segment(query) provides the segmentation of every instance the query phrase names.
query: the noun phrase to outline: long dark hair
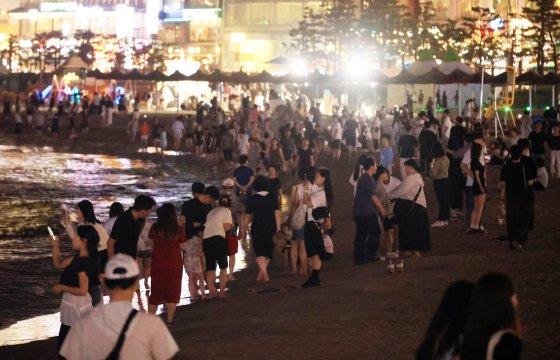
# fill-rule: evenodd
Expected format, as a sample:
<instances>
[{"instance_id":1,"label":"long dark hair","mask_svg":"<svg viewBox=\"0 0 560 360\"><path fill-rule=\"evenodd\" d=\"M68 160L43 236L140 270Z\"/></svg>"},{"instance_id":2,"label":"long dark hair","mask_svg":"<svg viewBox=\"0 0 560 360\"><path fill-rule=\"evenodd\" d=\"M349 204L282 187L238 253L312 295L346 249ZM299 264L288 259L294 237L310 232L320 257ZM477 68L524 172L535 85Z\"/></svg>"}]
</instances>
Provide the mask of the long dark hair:
<instances>
[{"instance_id":1,"label":"long dark hair","mask_svg":"<svg viewBox=\"0 0 560 360\"><path fill-rule=\"evenodd\" d=\"M85 222L92 224L101 223L97 219L94 212L93 204L88 200L81 200L77 205L77 206L80 210L82 212Z\"/></svg>"},{"instance_id":2,"label":"long dark hair","mask_svg":"<svg viewBox=\"0 0 560 360\"><path fill-rule=\"evenodd\" d=\"M362 166L363 162L367 157L367 155L363 154L362 153L359 157L354 170L353 177L354 181L357 181L361 174L360 173L360 169Z\"/></svg>"},{"instance_id":3,"label":"long dark hair","mask_svg":"<svg viewBox=\"0 0 560 360\"><path fill-rule=\"evenodd\" d=\"M177 218L176 210L174 205L169 203L164 203L157 211L158 220L153 226L156 231L163 233L165 238L170 239L177 239L178 235L179 228Z\"/></svg>"},{"instance_id":4,"label":"long dark hair","mask_svg":"<svg viewBox=\"0 0 560 360\"><path fill-rule=\"evenodd\" d=\"M465 325L467 319L471 296L475 284L468 281L461 280L453 283L448 287L431 321L424 340L418 348L416 354L416 360L430 360L434 358L441 358L448 350L458 350L460 336L464 333Z\"/></svg>"},{"instance_id":5,"label":"long dark hair","mask_svg":"<svg viewBox=\"0 0 560 360\"><path fill-rule=\"evenodd\" d=\"M471 161L470 165L472 170L476 164L480 164L480 158L482 151L482 147L481 145L477 143L473 143L471 147Z\"/></svg>"},{"instance_id":6,"label":"long dark hair","mask_svg":"<svg viewBox=\"0 0 560 360\"><path fill-rule=\"evenodd\" d=\"M510 279L505 275L498 273L488 273L480 278L475 287L472 295L468 319L466 325L464 341L461 352L461 359L468 359L473 357L473 354L485 353L490 338L496 331L507 329L513 329L515 333L519 336L520 328L516 310L512 303L512 298L515 293L513 285Z\"/></svg>"},{"instance_id":7,"label":"long dark hair","mask_svg":"<svg viewBox=\"0 0 560 360\"><path fill-rule=\"evenodd\" d=\"M119 202L113 202L110 207L109 212L109 217L111 218L119 216L120 214L124 212L124 208L122 204Z\"/></svg>"},{"instance_id":8,"label":"long dark hair","mask_svg":"<svg viewBox=\"0 0 560 360\"><path fill-rule=\"evenodd\" d=\"M325 168L322 168L318 170L318 171L321 176L325 178L324 185L324 189L326 197L328 207L331 208L333 203L333 192L331 178L331 174L329 170Z\"/></svg>"}]
</instances>

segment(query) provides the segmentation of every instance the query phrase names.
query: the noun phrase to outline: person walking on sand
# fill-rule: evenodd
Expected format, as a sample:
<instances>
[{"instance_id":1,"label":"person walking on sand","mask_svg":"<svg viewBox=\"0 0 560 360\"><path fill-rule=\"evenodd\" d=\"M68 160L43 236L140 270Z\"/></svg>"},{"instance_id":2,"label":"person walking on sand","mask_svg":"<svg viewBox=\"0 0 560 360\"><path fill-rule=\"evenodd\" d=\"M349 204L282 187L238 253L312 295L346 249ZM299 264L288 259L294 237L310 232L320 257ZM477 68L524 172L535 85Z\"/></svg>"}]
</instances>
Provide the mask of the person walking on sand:
<instances>
[{"instance_id":1,"label":"person walking on sand","mask_svg":"<svg viewBox=\"0 0 560 360\"><path fill-rule=\"evenodd\" d=\"M304 200L304 192L309 190L315 177L316 170L313 166L309 168L303 168L298 170L298 174L300 179L300 183L293 187L291 194L290 201L291 206L286 223L290 226L293 231L293 235L291 241L290 254L292 274L298 274L298 256L301 264L300 274L307 276L307 269L308 265L307 256L304 240L304 233L305 219L307 212L307 206Z\"/></svg>"},{"instance_id":2,"label":"person walking on sand","mask_svg":"<svg viewBox=\"0 0 560 360\"><path fill-rule=\"evenodd\" d=\"M432 154L434 159L429 171L430 175L433 180L438 203L439 213L438 220L431 225L433 227L447 226L450 212L449 201L450 192L449 179L449 159L445 152L441 143L439 142L435 142L432 148Z\"/></svg>"},{"instance_id":3,"label":"person walking on sand","mask_svg":"<svg viewBox=\"0 0 560 360\"><path fill-rule=\"evenodd\" d=\"M485 169L484 161L481 162L480 159L483 158L482 151L482 147L479 143L474 143L471 148L471 171L473 175L473 183L472 190L474 198L474 206L471 215L471 223L469 229L467 230L467 234L482 234L486 231L480 227L481 220L485 204L487 191Z\"/></svg>"},{"instance_id":4,"label":"person walking on sand","mask_svg":"<svg viewBox=\"0 0 560 360\"><path fill-rule=\"evenodd\" d=\"M198 226L193 229L194 235L184 243L182 245L184 267L188 277L188 283L191 302L207 299L205 292L205 284L203 268L204 256L202 242L202 235L204 230L204 226Z\"/></svg>"},{"instance_id":5,"label":"person walking on sand","mask_svg":"<svg viewBox=\"0 0 560 360\"><path fill-rule=\"evenodd\" d=\"M133 258L124 254L117 254L108 262L103 281L110 292L111 303L101 307L97 307L85 316L75 323L68 335L67 339L59 354L67 359L93 360L98 359L170 359L179 351L178 347L169 330L160 318L156 316L137 311L131 307L131 302L138 285L139 269Z\"/></svg>"},{"instance_id":6,"label":"person walking on sand","mask_svg":"<svg viewBox=\"0 0 560 360\"><path fill-rule=\"evenodd\" d=\"M308 281L301 286L305 288L319 286L320 282L319 273L322 265L321 258L325 253L322 230L327 230L331 229L330 212L328 209L332 207L333 201L333 193L330 170L323 168L317 171L312 186L305 191L304 190L303 201L306 205L307 211L307 219L304 229L304 239L307 256L311 259L311 265L312 271ZM313 210L326 207L326 213L319 214Z\"/></svg>"},{"instance_id":7,"label":"person walking on sand","mask_svg":"<svg viewBox=\"0 0 560 360\"><path fill-rule=\"evenodd\" d=\"M203 248L206 267L206 281L208 285L210 296L212 298L220 297L221 298L225 297L225 291L227 282L228 264L228 260L226 234L233 226L233 220L231 210L231 200L226 196L221 197L217 188L212 186L206 189L206 193L211 196L215 200L219 200L219 205L209 212L205 223L205 227L203 235ZM219 280L219 293L215 284L216 278L216 265L220 267Z\"/></svg>"},{"instance_id":8,"label":"person walking on sand","mask_svg":"<svg viewBox=\"0 0 560 360\"><path fill-rule=\"evenodd\" d=\"M356 226L356 233L354 241L354 265L361 265L376 260L376 255L379 245L380 228L377 219L378 212L384 218L386 214L380 201L375 193L376 183L372 176L378 171L374 158L366 158L362 164L364 172L358 180L352 213Z\"/></svg>"},{"instance_id":9,"label":"person walking on sand","mask_svg":"<svg viewBox=\"0 0 560 360\"><path fill-rule=\"evenodd\" d=\"M281 214L278 205L277 199L273 199L269 194L269 183L267 178L263 176L257 176L253 184L254 194L248 198L243 218L242 231L242 239L244 239L249 224L251 223L251 239L259 270L256 281L261 282L267 282L271 280L268 273L268 266L272 258L274 245L273 240L273 236L281 230Z\"/></svg>"},{"instance_id":10,"label":"person walking on sand","mask_svg":"<svg viewBox=\"0 0 560 360\"><path fill-rule=\"evenodd\" d=\"M239 238L238 234L239 228L242 222L242 218L244 211L244 204L235 193L235 181L231 178L226 178L222 183L222 194L230 198L231 204L231 209L233 220L233 227L226 233L226 240L228 244L228 265L229 263L228 281L236 280L234 273L236 255L238 251L238 246Z\"/></svg>"},{"instance_id":11,"label":"person walking on sand","mask_svg":"<svg viewBox=\"0 0 560 360\"><path fill-rule=\"evenodd\" d=\"M160 304L165 304L167 316L166 320L168 325L173 323L176 307L180 299L183 262L180 248L181 244L185 242L184 218L180 221L177 215L174 205L167 203L157 210L158 219L151 228L148 236L152 240L153 248L151 269L152 281L152 290L149 299L148 309L150 314L155 314Z\"/></svg>"}]
</instances>

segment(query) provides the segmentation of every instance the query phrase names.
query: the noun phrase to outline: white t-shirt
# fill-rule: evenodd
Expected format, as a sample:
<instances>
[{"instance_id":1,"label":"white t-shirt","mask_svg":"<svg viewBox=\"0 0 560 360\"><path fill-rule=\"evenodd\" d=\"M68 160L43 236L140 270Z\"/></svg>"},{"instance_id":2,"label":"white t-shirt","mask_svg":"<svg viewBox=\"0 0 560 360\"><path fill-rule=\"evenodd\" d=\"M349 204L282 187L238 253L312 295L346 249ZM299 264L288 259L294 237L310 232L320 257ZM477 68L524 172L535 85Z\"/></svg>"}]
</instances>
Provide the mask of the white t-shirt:
<instances>
[{"instance_id":1,"label":"white t-shirt","mask_svg":"<svg viewBox=\"0 0 560 360\"><path fill-rule=\"evenodd\" d=\"M182 136L184 129L184 124L180 121L175 121L172 125L172 133L177 137Z\"/></svg>"},{"instance_id":2,"label":"white t-shirt","mask_svg":"<svg viewBox=\"0 0 560 360\"><path fill-rule=\"evenodd\" d=\"M401 183L401 182L398 178L391 176L390 175L390 180L388 184L385 184L381 182L379 182L386 194L388 194L393 190L398 187Z\"/></svg>"},{"instance_id":3,"label":"white t-shirt","mask_svg":"<svg viewBox=\"0 0 560 360\"><path fill-rule=\"evenodd\" d=\"M119 301L96 307L87 314L74 323L59 353L69 360L104 359L111 353L117 341L119 335L132 309L130 301ZM159 317L140 311L131 322L120 354L120 359L170 359L179 351L179 347L164 323Z\"/></svg>"},{"instance_id":4,"label":"white t-shirt","mask_svg":"<svg viewBox=\"0 0 560 360\"><path fill-rule=\"evenodd\" d=\"M381 133L381 122L379 118L375 117L373 121L372 134L372 138L378 140L380 139Z\"/></svg>"},{"instance_id":5,"label":"white t-shirt","mask_svg":"<svg viewBox=\"0 0 560 360\"><path fill-rule=\"evenodd\" d=\"M101 223L97 223L93 225L95 226L94 227L98 233L100 241L99 242L98 249L99 251L106 250L107 248L107 244L109 236L109 235L104 227Z\"/></svg>"},{"instance_id":6,"label":"white t-shirt","mask_svg":"<svg viewBox=\"0 0 560 360\"><path fill-rule=\"evenodd\" d=\"M444 137L448 139L449 139L450 135L450 131L452 126L451 120L450 120L449 116L445 116L443 120L443 123L442 127L445 131L443 134Z\"/></svg>"},{"instance_id":7,"label":"white t-shirt","mask_svg":"<svg viewBox=\"0 0 560 360\"><path fill-rule=\"evenodd\" d=\"M103 225L104 229L106 230L107 234L111 234L112 229L116 220L118 217L119 216L115 216L108 219Z\"/></svg>"},{"instance_id":8,"label":"white t-shirt","mask_svg":"<svg viewBox=\"0 0 560 360\"><path fill-rule=\"evenodd\" d=\"M237 139L239 152L240 152L240 155L247 155L249 151L249 136L246 134L239 134Z\"/></svg>"},{"instance_id":9,"label":"white t-shirt","mask_svg":"<svg viewBox=\"0 0 560 360\"><path fill-rule=\"evenodd\" d=\"M309 222L314 220L312 213L313 209L320 207L326 207L327 205L326 192L325 194L324 188L321 188L316 185L312 185L309 195L313 207L307 209L308 214L308 218Z\"/></svg>"},{"instance_id":10,"label":"white t-shirt","mask_svg":"<svg viewBox=\"0 0 560 360\"><path fill-rule=\"evenodd\" d=\"M333 125L332 134L332 139L335 140L342 140L342 126L339 121L335 121L335 124Z\"/></svg>"},{"instance_id":11,"label":"white t-shirt","mask_svg":"<svg viewBox=\"0 0 560 360\"><path fill-rule=\"evenodd\" d=\"M203 239L209 238L213 236L220 236L225 237L224 224L233 224L232 214L229 208L219 206L213 209L208 213L205 224L204 225L205 227L203 235Z\"/></svg>"},{"instance_id":12,"label":"white t-shirt","mask_svg":"<svg viewBox=\"0 0 560 360\"><path fill-rule=\"evenodd\" d=\"M145 224L139 236L139 239L137 245L137 251L144 251L151 250L152 248L152 243L148 235L149 235L150 230L155 221L147 219L146 218Z\"/></svg>"},{"instance_id":13,"label":"white t-shirt","mask_svg":"<svg viewBox=\"0 0 560 360\"><path fill-rule=\"evenodd\" d=\"M471 149L470 149L465 152L465 153L462 160L462 164L467 164L470 170L471 162ZM473 186L474 181L472 177L468 175L467 174L466 186ZM484 148L479 159L480 163L482 164L486 163L484 161Z\"/></svg>"}]
</instances>

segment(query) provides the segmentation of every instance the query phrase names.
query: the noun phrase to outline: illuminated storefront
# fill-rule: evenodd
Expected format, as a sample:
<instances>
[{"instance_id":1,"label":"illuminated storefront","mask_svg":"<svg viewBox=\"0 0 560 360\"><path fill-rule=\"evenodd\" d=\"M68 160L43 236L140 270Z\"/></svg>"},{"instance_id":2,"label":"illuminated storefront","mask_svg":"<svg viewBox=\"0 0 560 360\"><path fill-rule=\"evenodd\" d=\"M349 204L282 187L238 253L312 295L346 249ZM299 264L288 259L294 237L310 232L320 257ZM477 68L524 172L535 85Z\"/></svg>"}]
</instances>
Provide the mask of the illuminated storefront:
<instances>
[{"instance_id":1,"label":"illuminated storefront","mask_svg":"<svg viewBox=\"0 0 560 360\"><path fill-rule=\"evenodd\" d=\"M223 48L222 61L222 66L225 70L236 71L242 69L247 72L254 72L264 70L266 62L276 57L285 55L286 51L284 44L290 43L289 31L296 27L303 16L304 7L318 9L322 1L271 0L229 0L224 3L224 25L222 33Z\"/></svg>"},{"instance_id":2,"label":"illuminated storefront","mask_svg":"<svg viewBox=\"0 0 560 360\"><path fill-rule=\"evenodd\" d=\"M126 2L111 0L50 1L29 1L22 1L20 6L9 12L9 17L17 22L19 38L31 38L40 33L59 31L65 36L72 36L77 30L88 30L97 34L116 34L121 37L150 38L152 34L157 34L159 22L158 15L162 8L162 0L131 0Z\"/></svg>"}]
</instances>

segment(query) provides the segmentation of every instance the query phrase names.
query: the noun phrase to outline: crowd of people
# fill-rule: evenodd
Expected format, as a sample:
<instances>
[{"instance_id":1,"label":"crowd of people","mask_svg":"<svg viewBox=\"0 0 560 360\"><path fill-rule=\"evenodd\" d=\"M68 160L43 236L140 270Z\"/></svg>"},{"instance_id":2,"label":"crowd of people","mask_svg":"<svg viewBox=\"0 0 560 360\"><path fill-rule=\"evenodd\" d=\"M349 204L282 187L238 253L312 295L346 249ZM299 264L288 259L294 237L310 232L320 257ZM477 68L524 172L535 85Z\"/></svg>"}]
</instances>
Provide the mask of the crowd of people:
<instances>
[{"instance_id":1,"label":"crowd of people","mask_svg":"<svg viewBox=\"0 0 560 360\"><path fill-rule=\"evenodd\" d=\"M467 235L485 234L484 214L489 186L486 179L490 163L502 166L498 194L507 232L499 239L509 241L511 249L523 249L534 224L534 191L548 187L548 173L543 169L546 151L550 151L550 177L559 180L560 127L556 121L532 122L526 116L499 141L490 142L484 123L467 117L452 117L447 109L438 120L432 112L421 111L414 117L406 105L389 110L382 106L371 120L343 109L335 113L330 124L318 110L318 104L312 104L308 112L304 106L293 109L287 107L275 114L277 130L273 130L272 114L268 109L246 108L218 126L206 126L204 114L193 116L178 116L169 127L174 151L192 151L195 158L232 163L235 155L238 164L231 176L223 180L220 188L196 182L192 186L193 198L184 203L179 214L173 204L164 204L158 208L156 222L148 218L156 204L152 198L141 194L126 212L121 204L112 204L108 221L102 226L97 219L91 203L85 199L76 206L79 224L76 230L67 218L62 222L73 240L74 257L63 260L58 249L58 238L52 238L54 266L64 269L60 283L52 290L63 294L59 343L62 356L78 350L74 345L63 346L65 335L76 339L88 331L82 324L107 315L96 308L102 303L101 286L119 294L119 299L128 299L138 289L137 280L143 276L146 289L150 287L148 311L153 314L164 303L167 324L172 324L181 291L183 271L187 274L191 301L225 297L227 282L234 280L235 255L240 240L250 239L258 270L255 281L265 283L271 280L269 265L275 253L287 252L292 273L308 277L302 288L319 287L322 262L333 257L331 208L334 200L330 171L316 164L337 162L342 159L356 159L356 167L349 179L354 188L352 215L356 228L354 243L354 264L361 265L375 261L409 256L418 257L431 248L425 181L433 181L438 205L438 215L431 228L447 227L450 221L463 217ZM494 332L506 330L491 346L499 352L503 341L517 341L515 323L498 329L491 323L482 331L483 302L488 301L486 292L498 281L504 293L487 295L514 298L512 283L496 274L474 285L462 282L448 290L444 302L457 296L453 291L472 292L472 300L468 305L464 295L453 312L434 319L425 342L419 350L419 358L431 358L435 355L483 353ZM165 151L167 144L165 125L139 117L134 111L128 127L131 142L136 142L138 129L142 148L151 143ZM279 178L296 174L300 181L288 190L288 212L282 217L283 186ZM121 261L129 276L119 277L109 265L113 259ZM177 350L174 341L164 338L169 353ZM101 284L98 274L105 274L105 285ZM124 314L131 309L123 306L117 310ZM125 285L111 281L124 279L128 281ZM121 326L127 318L123 314L119 319ZM138 264L133 266L129 259L136 259ZM446 307L437 311L452 311ZM118 336L118 325L113 335Z\"/></svg>"}]
</instances>

